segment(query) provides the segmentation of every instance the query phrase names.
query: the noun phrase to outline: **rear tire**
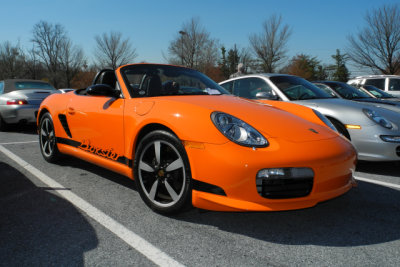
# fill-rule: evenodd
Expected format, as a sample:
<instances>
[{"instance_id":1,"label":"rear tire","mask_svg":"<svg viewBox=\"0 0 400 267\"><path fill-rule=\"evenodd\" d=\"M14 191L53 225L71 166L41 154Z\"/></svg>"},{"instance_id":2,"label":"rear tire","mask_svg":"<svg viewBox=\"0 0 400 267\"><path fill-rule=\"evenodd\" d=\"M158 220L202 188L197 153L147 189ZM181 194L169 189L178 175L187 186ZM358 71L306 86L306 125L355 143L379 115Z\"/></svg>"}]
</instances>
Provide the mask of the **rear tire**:
<instances>
[{"instance_id":1,"label":"rear tire","mask_svg":"<svg viewBox=\"0 0 400 267\"><path fill-rule=\"evenodd\" d=\"M8 128L8 124L4 121L2 117L0 115L0 131L6 131Z\"/></svg>"},{"instance_id":2,"label":"rear tire","mask_svg":"<svg viewBox=\"0 0 400 267\"><path fill-rule=\"evenodd\" d=\"M43 158L47 161L52 163L58 160L60 153L57 147L57 145L54 127L53 121L51 116L49 113L45 113L40 120L39 127L39 138L40 148Z\"/></svg>"},{"instance_id":3,"label":"rear tire","mask_svg":"<svg viewBox=\"0 0 400 267\"><path fill-rule=\"evenodd\" d=\"M179 212L191 206L191 196L192 184L191 173L188 158L185 150L181 142L176 136L169 132L161 130L156 130L146 135L140 142L137 149L134 162L134 173L136 185L142 199L150 208L157 212L164 214L171 214Z\"/></svg>"}]
</instances>

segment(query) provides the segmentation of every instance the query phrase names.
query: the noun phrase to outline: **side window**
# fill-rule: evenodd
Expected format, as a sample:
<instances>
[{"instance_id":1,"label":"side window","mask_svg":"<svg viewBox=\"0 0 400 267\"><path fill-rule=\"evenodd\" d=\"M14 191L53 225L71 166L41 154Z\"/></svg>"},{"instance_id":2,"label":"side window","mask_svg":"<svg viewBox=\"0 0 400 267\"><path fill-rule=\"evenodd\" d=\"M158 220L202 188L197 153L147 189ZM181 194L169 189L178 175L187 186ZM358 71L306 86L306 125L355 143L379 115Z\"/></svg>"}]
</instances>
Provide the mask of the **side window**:
<instances>
[{"instance_id":1,"label":"side window","mask_svg":"<svg viewBox=\"0 0 400 267\"><path fill-rule=\"evenodd\" d=\"M365 84L366 85L372 85L382 90L385 90L385 78L382 78L378 79L366 79Z\"/></svg>"},{"instance_id":2,"label":"side window","mask_svg":"<svg viewBox=\"0 0 400 267\"><path fill-rule=\"evenodd\" d=\"M400 79L389 79L389 91L400 91Z\"/></svg>"},{"instance_id":3,"label":"side window","mask_svg":"<svg viewBox=\"0 0 400 267\"><path fill-rule=\"evenodd\" d=\"M233 87L234 81L230 81L232 82L228 82L221 85L221 86L231 93L233 93Z\"/></svg>"},{"instance_id":4,"label":"side window","mask_svg":"<svg viewBox=\"0 0 400 267\"><path fill-rule=\"evenodd\" d=\"M2 80L0 83L0 94L3 94L4 90L4 83Z\"/></svg>"},{"instance_id":5,"label":"side window","mask_svg":"<svg viewBox=\"0 0 400 267\"><path fill-rule=\"evenodd\" d=\"M247 78L243 79L240 79L235 81L234 87L233 90L233 94L237 95L238 96L251 99L255 99L259 97L261 95L258 93L265 93L269 95L275 95L275 94L271 87L263 80L259 78Z\"/></svg>"}]
</instances>

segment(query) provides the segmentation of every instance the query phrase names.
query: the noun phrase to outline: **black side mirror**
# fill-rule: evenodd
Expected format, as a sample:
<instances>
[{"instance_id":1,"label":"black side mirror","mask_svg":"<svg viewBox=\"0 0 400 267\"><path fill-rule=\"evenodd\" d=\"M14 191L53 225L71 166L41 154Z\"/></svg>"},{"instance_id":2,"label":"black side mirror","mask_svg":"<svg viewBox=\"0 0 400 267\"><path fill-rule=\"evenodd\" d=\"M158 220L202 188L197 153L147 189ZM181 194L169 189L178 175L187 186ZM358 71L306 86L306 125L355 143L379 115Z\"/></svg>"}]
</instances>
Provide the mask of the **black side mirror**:
<instances>
[{"instance_id":1,"label":"black side mirror","mask_svg":"<svg viewBox=\"0 0 400 267\"><path fill-rule=\"evenodd\" d=\"M278 100L279 98L279 97L271 92L258 92L255 97L258 99L263 99L274 100Z\"/></svg>"},{"instance_id":2,"label":"black side mirror","mask_svg":"<svg viewBox=\"0 0 400 267\"><path fill-rule=\"evenodd\" d=\"M120 96L120 92L117 90L106 84L94 84L96 85L91 85L91 86L87 88L86 92L88 95L97 96L105 96L119 98Z\"/></svg>"}]
</instances>

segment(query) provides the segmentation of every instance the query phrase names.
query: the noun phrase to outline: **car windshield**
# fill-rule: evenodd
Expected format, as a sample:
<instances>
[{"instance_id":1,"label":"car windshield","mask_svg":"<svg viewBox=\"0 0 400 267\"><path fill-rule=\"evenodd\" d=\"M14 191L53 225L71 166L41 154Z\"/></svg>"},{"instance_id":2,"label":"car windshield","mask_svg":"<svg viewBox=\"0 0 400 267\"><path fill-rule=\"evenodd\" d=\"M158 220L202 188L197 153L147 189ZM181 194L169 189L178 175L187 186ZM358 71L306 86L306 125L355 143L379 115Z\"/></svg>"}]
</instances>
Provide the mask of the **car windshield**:
<instances>
[{"instance_id":1,"label":"car windshield","mask_svg":"<svg viewBox=\"0 0 400 267\"><path fill-rule=\"evenodd\" d=\"M121 69L123 75L128 88L132 97L158 96L179 95L215 95L228 94L230 93L205 75L197 71L182 67L163 65L153 65L141 64L127 66Z\"/></svg>"},{"instance_id":2,"label":"car windshield","mask_svg":"<svg viewBox=\"0 0 400 267\"><path fill-rule=\"evenodd\" d=\"M369 85L365 85L363 88L369 92L373 95L378 98L395 98L394 96L379 89L374 86Z\"/></svg>"},{"instance_id":3,"label":"car windshield","mask_svg":"<svg viewBox=\"0 0 400 267\"><path fill-rule=\"evenodd\" d=\"M342 97L346 99L355 99L372 98L372 97L365 93L345 83L337 82L327 82L326 84Z\"/></svg>"},{"instance_id":4,"label":"car windshield","mask_svg":"<svg viewBox=\"0 0 400 267\"><path fill-rule=\"evenodd\" d=\"M39 89L52 90L56 90L55 88L48 83L44 82L25 81L23 82L15 82L14 85L15 89L18 90Z\"/></svg>"},{"instance_id":5,"label":"car windshield","mask_svg":"<svg viewBox=\"0 0 400 267\"><path fill-rule=\"evenodd\" d=\"M335 97L336 95L334 91L328 86L324 84L318 83L314 83L314 85L315 85L319 88L326 92L327 93Z\"/></svg>"},{"instance_id":6,"label":"car windshield","mask_svg":"<svg viewBox=\"0 0 400 267\"><path fill-rule=\"evenodd\" d=\"M336 97L327 93L313 84L309 82L302 78L294 76L274 76L269 79L282 91L283 95L284 94L291 100L298 100L317 99L332 98Z\"/></svg>"}]
</instances>

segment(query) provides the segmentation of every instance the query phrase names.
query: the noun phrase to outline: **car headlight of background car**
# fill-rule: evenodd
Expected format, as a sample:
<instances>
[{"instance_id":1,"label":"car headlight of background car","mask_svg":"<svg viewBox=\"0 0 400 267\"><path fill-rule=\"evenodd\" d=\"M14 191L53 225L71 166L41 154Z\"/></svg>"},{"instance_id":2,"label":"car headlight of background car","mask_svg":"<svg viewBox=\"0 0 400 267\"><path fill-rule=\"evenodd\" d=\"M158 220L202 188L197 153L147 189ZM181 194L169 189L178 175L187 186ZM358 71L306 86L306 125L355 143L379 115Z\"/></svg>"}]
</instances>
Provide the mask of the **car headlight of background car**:
<instances>
[{"instance_id":1,"label":"car headlight of background car","mask_svg":"<svg viewBox=\"0 0 400 267\"><path fill-rule=\"evenodd\" d=\"M255 129L251 126L243 121L233 116L226 113L220 112L213 112L211 115L211 119L214 124L221 133L230 140L238 144L243 146L254 147L265 147L269 144L266 138Z\"/></svg>"},{"instance_id":2,"label":"car headlight of background car","mask_svg":"<svg viewBox=\"0 0 400 267\"><path fill-rule=\"evenodd\" d=\"M392 129L393 128L393 124L388 120L375 111L368 109L363 109L364 114L370 119L376 123L388 129Z\"/></svg>"},{"instance_id":3,"label":"car headlight of background car","mask_svg":"<svg viewBox=\"0 0 400 267\"><path fill-rule=\"evenodd\" d=\"M336 128L329 119L328 119L322 114L318 111L313 109L313 111L319 118L322 121L330 128L335 131L338 132L338 130Z\"/></svg>"}]
</instances>

